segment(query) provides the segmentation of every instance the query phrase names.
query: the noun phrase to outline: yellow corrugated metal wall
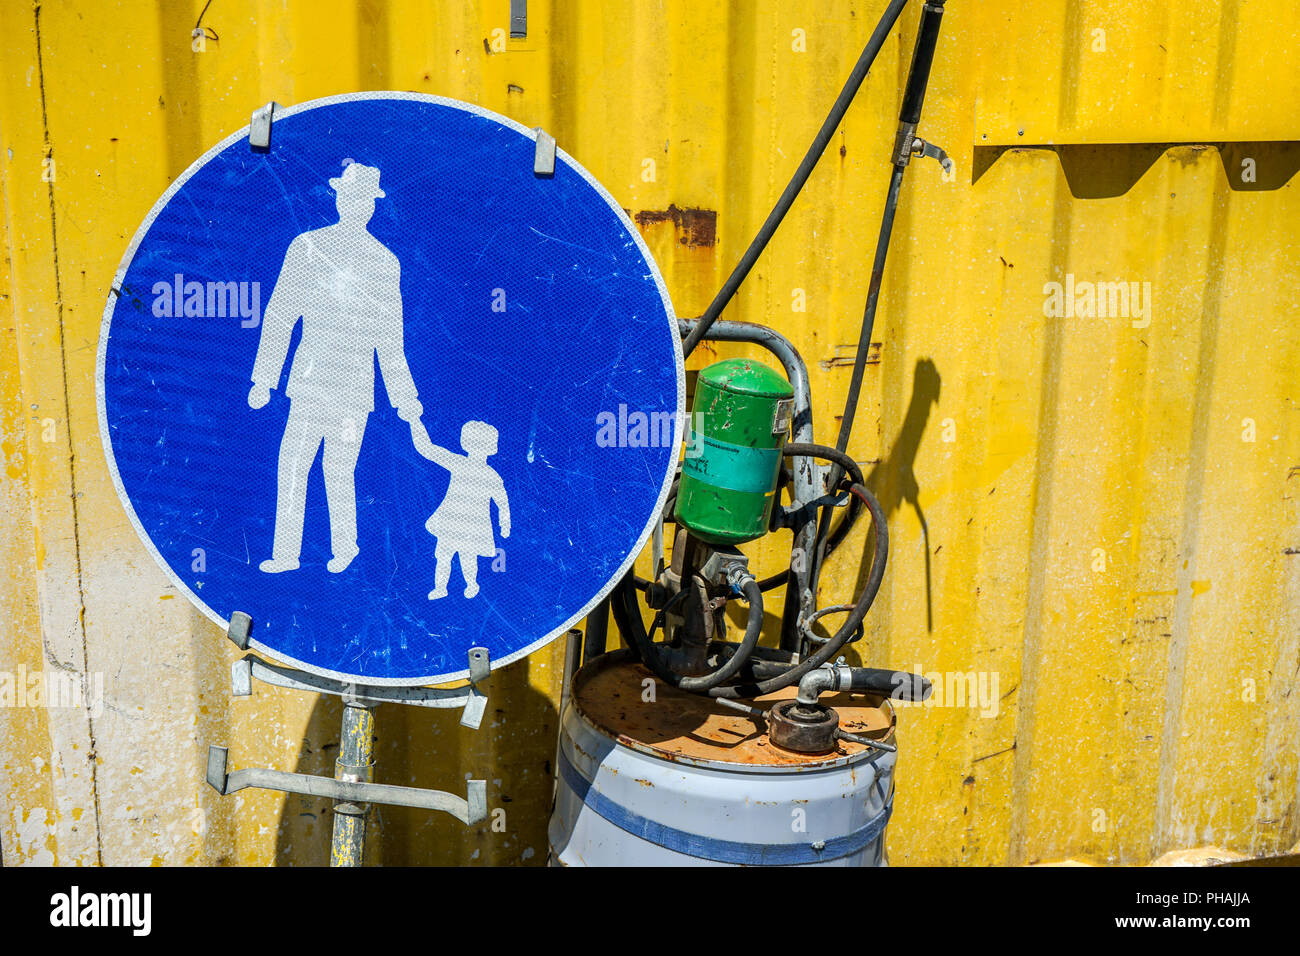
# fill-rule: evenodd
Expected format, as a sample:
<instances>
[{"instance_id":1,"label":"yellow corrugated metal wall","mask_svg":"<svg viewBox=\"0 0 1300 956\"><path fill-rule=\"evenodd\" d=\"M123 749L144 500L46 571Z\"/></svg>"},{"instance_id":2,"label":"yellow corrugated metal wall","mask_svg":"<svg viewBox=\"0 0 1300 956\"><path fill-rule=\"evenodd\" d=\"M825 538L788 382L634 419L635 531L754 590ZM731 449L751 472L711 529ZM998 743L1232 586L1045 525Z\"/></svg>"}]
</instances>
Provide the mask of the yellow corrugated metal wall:
<instances>
[{"instance_id":1,"label":"yellow corrugated metal wall","mask_svg":"<svg viewBox=\"0 0 1300 956\"><path fill-rule=\"evenodd\" d=\"M921 132L956 158L950 181L928 160L908 170L853 451L890 512L891 567L859 652L865 662L983 678L994 704L903 709L898 804L888 843L893 863L1147 862L1173 849L1211 845L1254 856L1286 851L1300 839L1300 610L1300 338L1295 170L1300 166L1300 4L1295 0L949 2ZM509 0L473 3L213 0L193 41L203 1L2 3L0 7L0 143L6 268L0 278L0 562L0 675L55 671L103 675L102 708L0 707L0 843L5 863L324 863L330 817L321 802L255 791L220 800L201 780L208 743L229 742L233 763L329 773L337 744L338 705L267 687L232 701L227 673L237 651L172 589L134 535L111 487L97 435L93 372L101 309L129 236L170 181L269 99L287 104L358 89L414 90L464 99L549 131L639 219L681 315L701 312L786 182L884 5L881 0L529 2L527 38L510 39ZM726 317L775 325L792 338L811 366L818 439L833 442L860 315L919 2L910 6L808 188ZM468 830L446 817L381 809L376 862L543 862L561 656L556 645L493 676L489 717L478 734L460 730L454 713L380 709L379 780L456 789L467 775L486 775L496 820ZM1132 316L1050 315L1049 284L1138 283ZM836 555L823 580L823 604L847 595L858 582L861 537ZM692 369L739 348L700 349ZM784 536L759 561L776 568Z\"/></svg>"}]
</instances>

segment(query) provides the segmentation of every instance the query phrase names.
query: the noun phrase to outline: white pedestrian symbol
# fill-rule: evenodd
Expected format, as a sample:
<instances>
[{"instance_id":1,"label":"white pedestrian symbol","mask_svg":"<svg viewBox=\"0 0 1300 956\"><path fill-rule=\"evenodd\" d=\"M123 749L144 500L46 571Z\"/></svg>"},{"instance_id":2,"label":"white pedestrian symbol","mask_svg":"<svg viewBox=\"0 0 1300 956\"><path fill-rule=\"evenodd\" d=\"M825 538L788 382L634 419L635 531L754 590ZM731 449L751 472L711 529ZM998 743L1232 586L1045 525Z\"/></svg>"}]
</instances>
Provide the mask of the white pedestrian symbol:
<instances>
[{"instance_id":1,"label":"white pedestrian symbol","mask_svg":"<svg viewBox=\"0 0 1300 956\"><path fill-rule=\"evenodd\" d=\"M323 467L333 554L327 565L330 572L342 572L358 554L356 515L355 470L368 416L374 409L374 365L376 354L389 401L403 420L416 424L423 410L404 354L400 266L396 256L366 230L378 198L384 198L377 168L352 163L331 183L340 220L336 224L300 234L290 244L264 316L247 404L256 410L265 406L279 381L295 324L302 318L302 331L285 391L291 403L279 454L273 555L259 565L264 573L291 571L299 567L308 476L323 444Z\"/></svg>"},{"instance_id":2,"label":"white pedestrian symbol","mask_svg":"<svg viewBox=\"0 0 1300 956\"><path fill-rule=\"evenodd\" d=\"M497 452L498 432L492 425L478 421L467 422L461 430L461 443L466 455L456 454L432 443L422 423L417 420L411 423L412 439L420 454L449 470L450 480L445 497L426 523L426 529L436 538L434 578L436 587L427 596L431 600L447 597L452 559L457 557L466 586L464 592L465 598L472 598L478 593L477 576L478 558L494 556L496 551L491 512L492 503L496 503L502 538L509 538L511 522L508 499L501 476L487 463L487 458Z\"/></svg>"}]
</instances>

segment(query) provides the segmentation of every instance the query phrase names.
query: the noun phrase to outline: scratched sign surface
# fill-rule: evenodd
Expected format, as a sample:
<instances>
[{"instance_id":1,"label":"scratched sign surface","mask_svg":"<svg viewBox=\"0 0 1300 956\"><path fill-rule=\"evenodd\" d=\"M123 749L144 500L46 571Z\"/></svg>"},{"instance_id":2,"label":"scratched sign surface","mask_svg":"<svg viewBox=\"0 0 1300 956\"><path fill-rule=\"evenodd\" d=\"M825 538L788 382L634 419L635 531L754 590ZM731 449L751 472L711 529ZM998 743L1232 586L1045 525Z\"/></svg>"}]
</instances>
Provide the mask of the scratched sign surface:
<instances>
[{"instance_id":1,"label":"scratched sign surface","mask_svg":"<svg viewBox=\"0 0 1300 956\"><path fill-rule=\"evenodd\" d=\"M119 495L144 543L181 591L223 627L236 609L254 618L253 647L303 670L368 684L424 684L465 676L469 648L485 646L495 667L535 650L579 621L630 566L663 506L677 459L684 385L676 323L663 281L640 237L605 190L560 150L551 175L534 174L535 133L468 104L413 94L373 93L329 98L275 111L269 148L252 148L247 128L211 149L171 186L146 218L124 257L105 311L99 345L98 386L101 437Z\"/></svg>"}]
</instances>

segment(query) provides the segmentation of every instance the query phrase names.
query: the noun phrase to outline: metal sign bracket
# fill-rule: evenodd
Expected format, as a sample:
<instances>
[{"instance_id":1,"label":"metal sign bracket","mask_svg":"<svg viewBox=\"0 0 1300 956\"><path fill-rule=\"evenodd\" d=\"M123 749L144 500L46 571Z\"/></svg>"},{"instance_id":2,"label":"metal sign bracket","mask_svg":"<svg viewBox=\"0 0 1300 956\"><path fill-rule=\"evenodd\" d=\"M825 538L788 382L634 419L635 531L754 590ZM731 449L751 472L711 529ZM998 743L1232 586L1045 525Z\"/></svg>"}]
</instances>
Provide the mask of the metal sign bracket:
<instances>
[{"instance_id":1,"label":"metal sign bracket","mask_svg":"<svg viewBox=\"0 0 1300 956\"><path fill-rule=\"evenodd\" d=\"M536 143L534 157L534 175L540 177L553 177L555 169L556 149L557 145L555 138L541 128L537 126L534 130L536 134Z\"/></svg>"},{"instance_id":2,"label":"metal sign bracket","mask_svg":"<svg viewBox=\"0 0 1300 956\"><path fill-rule=\"evenodd\" d=\"M273 686L339 696L345 703L340 750L334 778L255 767L228 772L228 747L209 745L206 781L223 796L251 787L332 798L336 801L331 863L340 866L360 866L364 850L365 818L369 803L378 803L447 812L468 826L481 822L487 815L486 780L466 780L466 798L441 791L373 783L373 707L384 702L446 709L463 708L461 725L477 730L486 711L487 697L480 687L490 675L489 650L476 646L468 652L469 684L459 688L372 686L345 682L275 664L250 653L231 664L232 694L237 697L252 696L254 679ZM240 611L232 613L226 636L243 651L249 648L252 630L252 616Z\"/></svg>"},{"instance_id":3,"label":"metal sign bracket","mask_svg":"<svg viewBox=\"0 0 1300 956\"><path fill-rule=\"evenodd\" d=\"M274 112L282 108L279 103L272 101L252 112L250 125L249 146L255 150L264 151L269 149Z\"/></svg>"}]
</instances>

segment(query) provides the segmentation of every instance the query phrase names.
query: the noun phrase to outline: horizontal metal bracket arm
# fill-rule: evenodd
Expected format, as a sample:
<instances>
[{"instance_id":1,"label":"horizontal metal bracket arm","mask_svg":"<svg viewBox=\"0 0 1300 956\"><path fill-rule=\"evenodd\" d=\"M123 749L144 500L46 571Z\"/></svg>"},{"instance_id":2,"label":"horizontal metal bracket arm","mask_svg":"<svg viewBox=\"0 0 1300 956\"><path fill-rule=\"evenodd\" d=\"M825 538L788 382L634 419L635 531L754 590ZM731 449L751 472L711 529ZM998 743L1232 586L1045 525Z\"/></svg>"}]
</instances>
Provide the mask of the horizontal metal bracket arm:
<instances>
[{"instance_id":1,"label":"horizontal metal bracket arm","mask_svg":"<svg viewBox=\"0 0 1300 956\"><path fill-rule=\"evenodd\" d=\"M449 688L362 685L338 680L272 663L254 654L248 654L231 664L231 682L233 696L250 696L254 679L267 684L296 690L331 694L369 706L385 703L393 703L447 709L463 708L460 724L471 729L478 729L486 710L487 698L480 686L490 675L490 653L485 647L473 647L468 650L469 683L466 687ZM253 626L251 616L240 610L231 614L227 637L243 651L250 647Z\"/></svg>"},{"instance_id":2,"label":"horizontal metal bracket arm","mask_svg":"<svg viewBox=\"0 0 1300 956\"><path fill-rule=\"evenodd\" d=\"M268 789L358 803L375 803L445 812L469 826L484 820L487 812L486 780L467 780L467 797L463 798L441 791L381 784L356 782L262 768L250 768L227 773L228 748L212 745L209 749L206 779L211 786L224 796L248 788Z\"/></svg>"},{"instance_id":3,"label":"horizontal metal bracket arm","mask_svg":"<svg viewBox=\"0 0 1300 956\"><path fill-rule=\"evenodd\" d=\"M254 678L264 683L291 689L333 694L365 704L395 703L449 709L465 706L477 692L472 685L458 688L404 687L373 686L352 684L271 663L250 653L232 665L232 681L237 696L245 696L252 691L248 678Z\"/></svg>"}]
</instances>

